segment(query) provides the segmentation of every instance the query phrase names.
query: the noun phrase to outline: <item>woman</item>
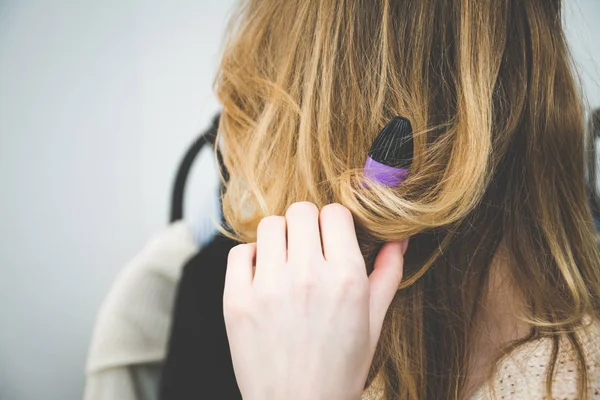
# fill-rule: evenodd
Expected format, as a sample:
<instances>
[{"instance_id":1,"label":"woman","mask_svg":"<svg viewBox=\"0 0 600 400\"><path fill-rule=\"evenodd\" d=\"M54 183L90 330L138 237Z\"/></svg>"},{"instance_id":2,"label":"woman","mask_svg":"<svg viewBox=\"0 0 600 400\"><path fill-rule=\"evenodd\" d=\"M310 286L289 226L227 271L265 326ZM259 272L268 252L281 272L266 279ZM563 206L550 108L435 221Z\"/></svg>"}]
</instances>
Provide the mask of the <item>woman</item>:
<instances>
[{"instance_id":1,"label":"woman","mask_svg":"<svg viewBox=\"0 0 600 400\"><path fill-rule=\"evenodd\" d=\"M222 198L225 233L199 250L181 225L136 263L128 279L102 313L99 326L114 327L118 315L129 329L108 335L98 328L91 361L88 398L139 398L158 369L146 374L130 365L162 365L168 316L181 265L185 262L176 297L167 354L161 377L161 399L243 398L355 398L376 399L590 399L600 396L600 258L590 206L596 207L593 139L585 133L584 112L561 25L560 0L243 0L233 20L215 86L224 109L218 125L225 189ZM414 154L408 179L396 189L363 183L362 167L375 134L394 116L405 116L413 126ZM121 374L106 367L115 360L106 343L120 352L132 343L145 348L132 356ZM305 272L304 281L323 279L324 284L311 283L312 291L286 290ZM156 285L135 275L151 278L158 267L171 272ZM111 383L132 395L102 397ZM348 295L343 285L351 268L356 289ZM130 304L145 305L143 319Z\"/></svg>"},{"instance_id":2,"label":"woman","mask_svg":"<svg viewBox=\"0 0 600 400\"><path fill-rule=\"evenodd\" d=\"M215 88L224 108L219 125L225 167L229 174L222 206L229 234L241 242L255 242L260 219L272 215L285 216L289 206L298 201L314 203L317 210L337 202L352 212L367 273L371 273L379 245L411 237L404 265L404 278L388 309L365 388L376 378L385 399L463 399L494 391L499 398L589 398L600 394L598 327L600 312L600 259L585 181L594 186L592 139L585 134L584 113L561 24L560 0L461 0L379 1L264 0L244 2L233 19ZM397 189L361 186L361 167L376 132L397 114L409 118L414 129L414 159L409 178ZM259 337L226 302L225 311L237 380L244 394L276 382L254 382L260 365L243 366L242 358L256 356L238 336L241 331L250 335L248 341ZM244 267L261 254L259 237L257 257L255 247L236 248L230 279L250 279ZM289 216L269 227L272 241L285 236L285 221L290 224ZM539 358L519 372L517 361L533 355ZM252 317L260 309L249 306L243 311ZM230 292L251 287L232 284ZM225 286L226 300L242 294L230 293Z\"/></svg>"}]
</instances>

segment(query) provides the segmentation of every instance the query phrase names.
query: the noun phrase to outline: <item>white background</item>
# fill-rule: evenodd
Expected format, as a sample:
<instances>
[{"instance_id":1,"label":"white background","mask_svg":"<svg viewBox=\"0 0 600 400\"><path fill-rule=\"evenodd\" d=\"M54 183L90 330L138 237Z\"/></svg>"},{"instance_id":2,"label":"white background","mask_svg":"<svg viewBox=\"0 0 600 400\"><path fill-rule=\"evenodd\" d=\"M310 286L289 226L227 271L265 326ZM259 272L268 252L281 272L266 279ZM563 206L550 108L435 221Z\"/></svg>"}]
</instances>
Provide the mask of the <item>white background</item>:
<instances>
[{"instance_id":1,"label":"white background","mask_svg":"<svg viewBox=\"0 0 600 400\"><path fill-rule=\"evenodd\" d=\"M224 23L233 0L105 0L101 2L75 0L0 0L0 225L0 400L65 400L82 398L84 361L96 312L118 269L137 252L146 240L166 224L172 178L183 151L207 124L218 107L211 90ZM600 3L595 0L570 0L566 7L566 25L592 106L600 106Z\"/></svg>"}]
</instances>

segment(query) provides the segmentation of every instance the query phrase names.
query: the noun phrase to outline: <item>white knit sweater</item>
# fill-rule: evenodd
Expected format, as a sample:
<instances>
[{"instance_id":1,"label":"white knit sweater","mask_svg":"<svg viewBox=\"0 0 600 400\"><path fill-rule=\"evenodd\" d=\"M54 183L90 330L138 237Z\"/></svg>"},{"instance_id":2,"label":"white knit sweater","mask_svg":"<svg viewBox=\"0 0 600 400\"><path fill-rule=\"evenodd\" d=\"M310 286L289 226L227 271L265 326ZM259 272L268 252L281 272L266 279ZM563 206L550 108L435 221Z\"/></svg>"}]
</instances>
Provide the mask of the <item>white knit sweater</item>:
<instances>
[{"instance_id":1,"label":"white knit sweater","mask_svg":"<svg viewBox=\"0 0 600 400\"><path fill-rule=\"evenodd\" d=\"M468 400L508 399L523 400L547 400L546 394L546 372L552 351L552 340L548 338L534 341L515 350L500 362L496 373L491 382L487 382L478 389ZM577 392L577 363L571 352L571 347L567 339L562 339L552 385L553 389L553 398L563 400L575 400L579 399ZM590 399L600 399L600 323L595 322L585 330L580 331L578 335L583 345L583 349L587 364L588 392ZM361 400L379 400L382 396L381 381L377 379L372 384L365 392Z\"/></svg>"}]
</instances>

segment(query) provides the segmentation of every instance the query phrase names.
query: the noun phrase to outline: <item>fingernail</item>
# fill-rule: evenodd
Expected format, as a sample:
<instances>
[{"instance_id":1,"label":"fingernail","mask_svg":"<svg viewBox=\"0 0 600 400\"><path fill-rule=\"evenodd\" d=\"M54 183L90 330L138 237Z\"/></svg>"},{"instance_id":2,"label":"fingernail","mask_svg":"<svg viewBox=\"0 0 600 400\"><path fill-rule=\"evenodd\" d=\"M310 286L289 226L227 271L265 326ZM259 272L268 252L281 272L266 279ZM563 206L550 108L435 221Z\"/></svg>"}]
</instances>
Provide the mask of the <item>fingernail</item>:
<instances>
[{"instance_id":1,"label":"fingernail","mask_svg":"<svg viewBox=\"0 0 600 400\"><path fill-rule=\"evenodd\" d=\"M407 238L401 241L401 251L403 255L404 255L408 247L409 242L409 238Z\"/></svg>"}]
</instances>

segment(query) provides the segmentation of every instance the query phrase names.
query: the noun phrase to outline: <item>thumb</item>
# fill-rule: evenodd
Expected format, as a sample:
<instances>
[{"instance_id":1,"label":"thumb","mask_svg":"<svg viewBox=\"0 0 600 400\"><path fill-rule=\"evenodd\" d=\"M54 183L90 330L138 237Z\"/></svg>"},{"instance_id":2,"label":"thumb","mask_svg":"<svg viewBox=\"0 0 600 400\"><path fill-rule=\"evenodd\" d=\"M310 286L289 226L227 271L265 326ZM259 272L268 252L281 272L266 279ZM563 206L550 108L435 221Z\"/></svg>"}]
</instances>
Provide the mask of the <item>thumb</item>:
<instances>
[{"instance_id":1,"label":"thumb","mask_svg":"<svg viewBox=\"0 0 600 400\"><path fill-rule=\"evenodd\" d=\"M379 252L375 260L373 272L369 275L370 293L370 329L371 337L375 345L378 341L384 319L388 309L400 284L403 274L404 254L408 246L408 238L398 242L389 242L384 245Z\"/></svg>"}]
</instances>

